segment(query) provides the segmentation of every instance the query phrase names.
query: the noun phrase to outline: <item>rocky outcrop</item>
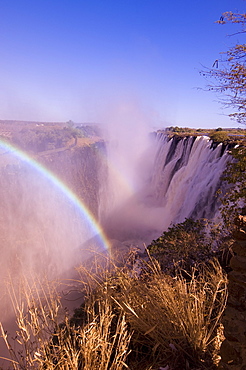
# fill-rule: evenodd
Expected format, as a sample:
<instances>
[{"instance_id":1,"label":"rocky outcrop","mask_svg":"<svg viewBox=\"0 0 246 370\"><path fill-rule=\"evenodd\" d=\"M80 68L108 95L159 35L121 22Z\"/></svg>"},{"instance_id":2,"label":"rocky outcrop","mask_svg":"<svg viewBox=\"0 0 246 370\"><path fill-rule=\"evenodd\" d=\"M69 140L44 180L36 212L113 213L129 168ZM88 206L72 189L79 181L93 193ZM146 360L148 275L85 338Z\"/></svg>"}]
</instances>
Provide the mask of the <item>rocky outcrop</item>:
<instances>
[{"instance_id":1,"label":"rocky outcrop","mask_svg":"<svg viewBox=\"0 0 246 370\"><path fill-rule=\"evenodd\" d=\"M228 278L229 282L228 287L228 301L223 320L225 340L222 344L221 349L221 362L220 367L221 369L242 370L246 370L246 216L240 215L236 221L237 230L234 233L235 241L232 248L234 253L233 257L231 258L230 265L232 271L228 273Z\"/></svg>"}]
</instances>

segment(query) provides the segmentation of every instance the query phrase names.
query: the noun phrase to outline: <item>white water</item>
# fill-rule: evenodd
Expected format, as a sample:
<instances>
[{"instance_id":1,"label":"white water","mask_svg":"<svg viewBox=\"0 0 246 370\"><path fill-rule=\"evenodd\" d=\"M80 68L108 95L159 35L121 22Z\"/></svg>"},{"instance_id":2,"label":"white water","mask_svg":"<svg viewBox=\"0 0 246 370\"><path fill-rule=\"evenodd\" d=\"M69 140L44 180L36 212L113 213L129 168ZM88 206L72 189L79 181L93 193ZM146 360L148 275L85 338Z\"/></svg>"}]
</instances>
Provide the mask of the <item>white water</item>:
<instances>
[{"instance_id":1,"label":"white water","mask_svg":"<svg viewBox=\"0 0 246 370\"><path fill-rule=\"evenodd\" d=\"M157 237L173 223L181 222L187 217L214 217L218 209L215 193L220 183L220 177L230 156L226 152L221 156L222 144L215 149L211 149L211 143L207 137L187 138L176 141L161 134L151 140L141 125L127 132L118 124L107 141L107 154L108 170L103 174L100 195L100 217L110 237L123 241L131 239L139 239L139 247ZM86 241L87 227L80 220L80 216L70 203L53 187L35 172L26 170L26 175L21 173L10 174L0 182L0 188L3 199L1 205L1 257L4 262L0 275L0 312L1 318L12 316L9 305L5 304L3 284L9 265L12 269L12 278L17 281L23 272L27 277L33 270L41 275L46 271L49 277L65 275L66 270L73 266L75 259L78 264L78 246ZM0 342L0 355L4 354ZM121 249L122 243L118 242L117 247ZM7 181L13 175L13 181ZM83 261L83 254L79 256Z\"/></svg>"},{"instance_id":2,"label":"white water","mask_svg":"<svg viewBox=\"0 0 246 370\"><path fill-rule=\"evenodd\" d=\"M152 178L149 188L149 193L153 195L154 200L163 208L163 214L164 228L168 227L171 223L183 222L186 217L203 218L213 219L218 211L218 201L216 193L220 185L220 178L230 157L227 152L222 154L222 144L220 144L214 149L211 148L211 142L208 137L202 136L195 138L192 137L184 138L178 142L175 148L171 147L175 139L168 141L165 136L159 136L159 143L160 150L157 155Z\"/></svg>"},{"instance_id":3,"label":"white water","mask_svg":"<svg viewBox=\"0 0 246 370\"><path fill-rule=\"evenodd\" d=\"M195 219L202 218L212 219L217 215L219 203L216 193L221 184L220 178L230 157L227 151L223 151L222 143L214 149L210 147L212 143L208 137L203 136L197 137L174 138L170 139L162 134L158 134L147 151L142 153L142 160L138 158L137 162L140 167L136 171L136 163L133 155L129 158L126 166L135 168L134 177L138 176L138 183L133 192L124 192L124 188L119 188L118 179L112 171L107 174L110 187L111 204L113 195L118 193L121 199L113 209L109 210L106 224L112 237L122 240L135 237L140 238L147 243L154 237L158 236L172 224L182 222L187 218L191 217ZM124 179L131 183L135 181L133 177L128 177ZM122 151L121 155L126 161L128 157ZM109 152L112 156L112 149L109 142Z\"/></svg>"}]
</instances>

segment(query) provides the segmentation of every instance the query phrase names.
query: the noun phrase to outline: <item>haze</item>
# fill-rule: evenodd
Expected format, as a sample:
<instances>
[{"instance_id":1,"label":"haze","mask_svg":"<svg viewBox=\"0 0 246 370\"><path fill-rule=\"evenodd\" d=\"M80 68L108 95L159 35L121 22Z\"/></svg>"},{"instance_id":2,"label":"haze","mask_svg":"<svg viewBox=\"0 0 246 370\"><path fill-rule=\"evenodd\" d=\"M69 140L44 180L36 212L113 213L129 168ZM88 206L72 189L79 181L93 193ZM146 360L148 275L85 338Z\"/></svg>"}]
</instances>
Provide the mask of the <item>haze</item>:
<instances>
[{"instance_id":1,"label":"haze","mask_svg":"<svg viewBox=\"0 0 246 370\"><path fill-rule=\"evenodd\" d=\"M112 109L120 111L121 104L134 104L143 111L151 127L161 127L172 125L195 127L231 127L235 124L225 115L229 113L220 106L215 95L196 88L204 89L207 83L198 73L204 67L211 67L214 61L221 58L220 52L226 51L236 40L226 35L236 32L236 26L230 25L221 26L215 23L224 11L234 11L243 12L245 3L241 0L194 1L134 0L82 1L25 1L0 1L0 46L1 50L0 67L0 119L47 121L102 122L106 119L104 114L107 106L109 115Z\"/></svg>"}]
</instances>

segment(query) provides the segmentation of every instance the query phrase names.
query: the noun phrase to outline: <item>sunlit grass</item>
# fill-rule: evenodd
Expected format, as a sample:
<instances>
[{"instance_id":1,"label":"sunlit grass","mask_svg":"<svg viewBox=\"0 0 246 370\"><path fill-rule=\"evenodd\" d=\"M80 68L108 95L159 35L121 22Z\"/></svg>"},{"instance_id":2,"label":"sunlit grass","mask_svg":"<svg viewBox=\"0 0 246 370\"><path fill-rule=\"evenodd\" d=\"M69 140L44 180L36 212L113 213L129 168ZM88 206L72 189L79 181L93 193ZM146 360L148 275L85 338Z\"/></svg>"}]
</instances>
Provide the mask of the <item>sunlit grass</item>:
<instances>
[{"instance_id":1,"label":"sunlit grass","mask_svg":"<svg viewBox=\"0 0 246 370\"><path fill-rule=\"evenodd\" d=\"M19 344L17 351L2 327L2 335L9 352L9 369L83 369L87 370L156 369L167 366L171 369L181 369L214 368L219 346L218 334L221 316L224 310L227 298L226 279L218 262L214 261L187 275L179 271L174 278L167 275L161 270L156 260L151 259L147 262L140 261L141 269L136 271L128 266L119 267L110 262L102 268L98 265L91 270L81 267L79 271L80 276L77 281L78 288L83 292L85 299L84 304L76 310L76 314L72 318L64 310L55 284L42 285L36 284L31 285L27 281L22 285L21 294L17 294L12 288L10 290L18 327L16 331L15 342Z\"/></svg>"}]
</instances>

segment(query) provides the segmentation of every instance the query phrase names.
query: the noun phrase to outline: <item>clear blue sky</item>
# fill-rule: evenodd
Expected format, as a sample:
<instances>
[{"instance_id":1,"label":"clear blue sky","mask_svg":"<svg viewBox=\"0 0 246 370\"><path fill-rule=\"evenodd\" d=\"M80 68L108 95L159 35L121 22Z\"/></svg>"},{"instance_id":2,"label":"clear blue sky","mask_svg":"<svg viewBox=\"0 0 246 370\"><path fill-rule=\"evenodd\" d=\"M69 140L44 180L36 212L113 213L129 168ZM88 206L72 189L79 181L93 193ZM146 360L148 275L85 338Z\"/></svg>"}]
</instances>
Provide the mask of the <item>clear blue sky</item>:
<instances>
[{"instance_id":1,"label":"clear blue sky","mask_svg":"<svg viewBox=\"0 0 246 370\"><path fill-rule=\"evenodd\" d=\"M104 122L111 114L120 114L122 107L140 115L153 126L160 127L172 125L194 127L235 127L239 125L226 117L227 112L217 101L218 97L212 93L196 89L205 87L207 83L198 73L204 66L211 67L214 61L221 57L220 52L227 50L237 39L226 35L236 32L237 27L230 25L221 26L215 23L224 11L246 12L246 2L241 0L70 0L0 0L0 119L51 121Z\"/></svg>"}]
</instances>

